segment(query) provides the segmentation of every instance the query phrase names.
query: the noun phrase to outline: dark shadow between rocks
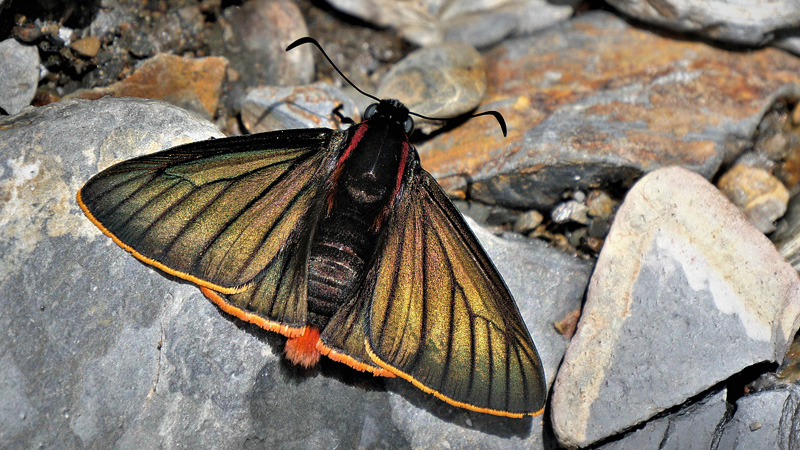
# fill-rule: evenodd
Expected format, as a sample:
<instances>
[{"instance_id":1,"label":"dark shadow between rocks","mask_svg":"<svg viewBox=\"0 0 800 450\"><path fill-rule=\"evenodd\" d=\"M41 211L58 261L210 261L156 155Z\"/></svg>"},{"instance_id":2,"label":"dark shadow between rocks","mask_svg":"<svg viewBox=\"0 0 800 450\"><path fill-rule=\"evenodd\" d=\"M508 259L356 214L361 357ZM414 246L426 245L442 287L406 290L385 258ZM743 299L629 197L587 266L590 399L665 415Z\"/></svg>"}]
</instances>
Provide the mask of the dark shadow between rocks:
<instances>
[{"instance_id":1,"label":"dark shadow between rocks","mask_svg":"<svg viewBox=\"0 0 800 450\"><path fill-rule=\"evenodd\" d=\"M563 448L558 442L554 430L553 430L551 417L552 413L551 402L549 401L552 397L552 390L553 386L552 383L547 393L548 397L548 401L546 402L544 411L541 419L543 423L541 434L542 449L559 449ZM558 365L559 369L563 359Z\"/></svg>"},{"instance_id":2,"label":"dark shadow between rocks","mask_svg":"<svg viewBox=\"0 0 800 450\"><path fill-rule=\"evenodd\" d=\"M722 383L728 388L727 401L731 406L735 408L736 402L742 397L758 390L755 383L765 374L773 373L778 369L779 365L774 362L765 361L748 367L733 375Z\"/></svg>"},{"instance_id":3,"label":"dark shadow between rocks","mask_svg":"<svg viewBox=\"0 0 800 450\"><path fill-rule=\"evenodd\" d=\"M308 5L315 7L321 12L347 25L352 26L366 28L375 31L383 31L382 28L364 20L346 13L337 9L324 0L309 0ZM307 8L309 7L301 3L299 6L302 8ZM307 11L303 10L305 18L309 16Z\"/></svg>"},{"instance_id":4,"label":"dark shadow between rocks","mask_svg":"<svg viewBox=\"0 0 800 450\"><path fill-rule=\"evenodd\" d=\"M70 0L57 1L47 0L9 0L0 5L0 36L6 37L11 35L15 22L15 17L19 15L58 22L67 28L83 28L89 25L101 6L101 0L82 1Z\"/></svg>"}]
</instances>

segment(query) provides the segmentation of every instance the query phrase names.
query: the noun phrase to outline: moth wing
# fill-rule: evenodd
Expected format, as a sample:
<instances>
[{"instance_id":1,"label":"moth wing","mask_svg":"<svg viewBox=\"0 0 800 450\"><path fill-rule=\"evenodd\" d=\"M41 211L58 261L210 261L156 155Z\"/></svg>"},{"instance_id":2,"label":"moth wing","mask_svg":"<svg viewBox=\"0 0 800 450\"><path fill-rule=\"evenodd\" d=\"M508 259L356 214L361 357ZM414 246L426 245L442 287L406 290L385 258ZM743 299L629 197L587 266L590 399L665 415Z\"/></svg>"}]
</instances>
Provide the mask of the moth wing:
<instances>
[{"instance_id":1,"label":"moth wing","mask_svg":"<svg viewBox=\"0 0 800 450\"><path fill-rule=\"evenodd\" d=\"M393 373L376 364L368 354L365 346L366 326L366 307L368 303L365 295L356 295L332 317L330 321L321 334L320 341L317 348L320 353L334 360L348 365L360 371L365 371L381 376L394 377Z\"/></svg>"},{"instance_id":2,"label":"moth wing","mask_svg":"<svg viewBox=\"0 0 800 450\"><path fill-rule=\"evenodd\" d=\"M459 213L430 174L415 165L405 193L398 202L373 269L367 280L368 309L365 315L366 348L375 363L421 389L457 406L486 413L516 417L539 414L545 405L546 387L541 361L517 307L501 277Z\"/></svg>"},{"instance_id":3,"label":"moth wing","mask_svg":"<svg viewBox=\"0 0 800 450\"><path fill-rule=\"evenodd\" d=\"M272 279L289 272L293 281L304 283L305 264L307 236L320 213L320 196L335 165L344 134L325 129L282 131L191 143L119 163L94 176L78 193L78 202L90 220L117 243L139 259L177 277L185 279L213 291L230 294L246 290L266 276ZM294 285L293 289L304 293L302 286Z\"/></svg>"}]
</instances>

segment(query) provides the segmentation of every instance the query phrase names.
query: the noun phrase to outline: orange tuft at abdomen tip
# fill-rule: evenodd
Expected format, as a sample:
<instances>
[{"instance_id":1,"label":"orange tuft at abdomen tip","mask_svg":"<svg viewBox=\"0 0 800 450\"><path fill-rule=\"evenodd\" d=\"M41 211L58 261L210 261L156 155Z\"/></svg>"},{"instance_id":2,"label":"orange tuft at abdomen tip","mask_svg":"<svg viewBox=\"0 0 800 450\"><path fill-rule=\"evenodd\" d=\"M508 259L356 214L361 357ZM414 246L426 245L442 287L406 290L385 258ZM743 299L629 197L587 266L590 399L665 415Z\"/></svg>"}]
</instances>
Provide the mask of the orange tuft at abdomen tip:
<instances>
[{"instance_id":1,"label":"orange tuft at abdomen tip","mask_svg":"<svg viewBox=\"0 0 800 450\"><path fill-rule=\"evenodd\" d=\"M302 335L287 340L284 350L285 357L293 363L301 366L305 368L310 368L316 365L320 361L321 354L316 348L320 337L320 333L318 329L313 327L306 327Z\"/></svg>"}]
</instances>

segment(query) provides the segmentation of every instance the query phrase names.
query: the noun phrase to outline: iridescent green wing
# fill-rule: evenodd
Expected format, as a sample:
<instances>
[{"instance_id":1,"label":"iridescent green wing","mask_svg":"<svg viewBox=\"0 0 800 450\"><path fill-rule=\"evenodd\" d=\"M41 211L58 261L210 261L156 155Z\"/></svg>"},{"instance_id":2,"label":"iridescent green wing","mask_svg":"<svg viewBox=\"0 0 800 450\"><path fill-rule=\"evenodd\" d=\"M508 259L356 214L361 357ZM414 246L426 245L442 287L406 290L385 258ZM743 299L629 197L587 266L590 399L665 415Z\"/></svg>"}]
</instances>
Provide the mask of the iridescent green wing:
<instances>
[{"instance_id":1,"label":"iridescent green wing","mask_svg":"<svg viewBox=\"0 0 800 450\"><path fill-rule=\"evenodd\" d=\"M90 220L118 244L146 263L212 291L229 294L250 290L266 277L294 294L278 298L277 293L252 309L259 313L271 310L275 320L285 317L293 322L305 321L305 276L308 238L319 215L327 179L335 164L344 134L325 129L291 130L192 143L117 164L92 177L78 193L78 202Z\"/></svg>"},{"instance_id":2,"label":"iridescent green wing","mask_svg":"<svg viewBox=\"0 0 800 450\"><path fill-rule=\"evenodd\" d=\"M504 282L461 216L432 177L414 162L406 189L397 204L372 273L368 277L365 291L368 301L365 317L366 350L377 365L409 381L419 388L457 406L485 413L516 417L539 414L545 405L546 387L542 365L529 333Z\"/></svg>"},{"instance_id":3,"label":"iridescent green wing","mask_svg":"<svg viewBox=\"0 0 800 450\"><path fill-rule=\"evenodd\" d=\"M369 355L365 346L366 307L370 302L362 295L356 295L334 315L321 334L318 349L321 353L334 360L348 365L358 370L372 373L376 375L394 377L393 373L376 364Z\"/></svg>"}]
</instances>

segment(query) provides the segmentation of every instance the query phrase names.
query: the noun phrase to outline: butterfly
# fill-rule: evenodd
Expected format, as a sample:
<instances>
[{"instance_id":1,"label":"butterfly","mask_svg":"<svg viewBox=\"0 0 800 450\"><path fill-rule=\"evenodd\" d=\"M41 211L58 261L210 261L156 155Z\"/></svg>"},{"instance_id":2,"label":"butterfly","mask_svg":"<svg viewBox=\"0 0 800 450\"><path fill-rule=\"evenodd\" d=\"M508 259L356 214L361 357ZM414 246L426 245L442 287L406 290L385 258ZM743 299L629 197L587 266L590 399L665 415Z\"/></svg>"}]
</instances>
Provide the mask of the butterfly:
<instances>
[{"instance_id":1,"label":"butterfly","mask_svg":"<svg viewBox=\"0 0 800 450\"><path fill-rule=\"evenodd\" d=\"M418 388L456 406L484 413L513 417L541 414L546 396L546 383L539 355L508 288L464 220L433 177L421 167L419 155L409 141L414 114L397 100L381 100L364 92L378 102L366 108L363 121L339 132L326 128L285 130L190 143L118 163L93 176L77 193L77 201L87 217L107 236L142 262L194 284L224 312L287 337L284 353L289 360L304 367L314 366L323 356L374 375L403 378ZM301 38L286 49L309 43L322 47L312 38ZM505 135L505 125L499 113L491 111L498 119Z\"/></svg>"}]
</instances>

